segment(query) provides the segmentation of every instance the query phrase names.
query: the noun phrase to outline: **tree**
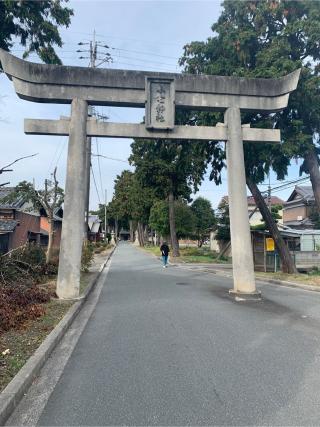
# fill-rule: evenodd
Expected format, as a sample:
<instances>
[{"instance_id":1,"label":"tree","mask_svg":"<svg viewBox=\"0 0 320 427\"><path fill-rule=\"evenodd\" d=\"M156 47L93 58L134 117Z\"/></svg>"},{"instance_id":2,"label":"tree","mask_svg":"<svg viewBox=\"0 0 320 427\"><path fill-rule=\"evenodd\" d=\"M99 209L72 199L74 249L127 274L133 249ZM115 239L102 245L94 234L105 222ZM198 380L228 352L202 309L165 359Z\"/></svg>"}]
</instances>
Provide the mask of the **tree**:
<instances>
[{"instance_id":1,"label":"tree","mask_svg":"<svg viewBox=\"0 0 320 427\"><path fill-rule=\"evenodd\" d=\"M298 68L303 67L298 89L290 96L288 108L282 112L274 114L243 114L243 121L259 127L265 126L282 129L283 144L278 147L263 147L251 144L245 144L245 157L247 169L247 184L256 196L255 200L270 231L275 233L274 240L279 244L278 248L284 270L290 272L296 271L289 253L266 206L257 186L265 177L271 166L281 179L283 171L289 163L290 158L304 158L303 168L310 174L315 195L320 210L320 178L317 151L319 143L320 103L319 78L319 68L320 53L318 44L320 29L320 3L307 0L296 1L288 0L279 0L261 1L257 0L239 1L225 0L223 4L223 10L218 22L211 27L215 34L205 42L193 42L186 46L181 61L187 72L252 77L280 77ZM277 157L285 161L276 161ZM247 165L251 161L251 168Z\"/></svg>"},{"instance_id":2,"label":"tree","mask_svg":"<svg viewBox=\"0 0 320 427\"><path fill-rule=\"evenodd\" d=\"M132 151L129 161L136 166L136 176L141 185L147 187L152 188L154 192L154 196L161 200L167 200L169 207L169 216L171 243L173 250L173 256L179 256L179 248L175 220L174 201L180 198L189 201L192 192L196 192L203 178L207 165L211 162L213 166L214 174L213 178L218 182L220 179L220 171L223 166L223 162L218 145L214 144L192 141L152 140L137 140L131 145Z\"/></svg>"},{"instance_id":3,"label":"tree","mask_svg":"<svg viewBox=\"0 0 320 427\"><path fill-rule=\"evenodd\" d=\"M153 192L150 188L142 186L137 180L136 174L128 170L124 170L121 174L117 176L115 180L114 193L112 200L107 207L108 217L113 220L115 226L116 234L120 225L130 228L130 236L132 241L135 227L138 232L138 238L140 246L144 246L145 242L145 235L147 230L144 229L144 225L148 223L151 206L153 202Z\"/></svg>"},{"instance_id":4,"label":"tree","mask_svg":"<svg viewBox=\"0 0 320 427\"><path fill-rule=\"evenodd\" d=\"M227 201L228 200L223 199L220 203L217 210L216 219L217 222L216 229L217 230L215 238L217 241L221 241L225 243L230 242L230 226L229 205Z\"/></svg>"},{"instance_id":5,"label":"tree","mask_svg":"<svg viewBox=\"0 0 320 427\"><path fill-rule=\"evenodd\" d=\"M198 241L198 247L202 246L205 240L216 223L216 219L210 201L201 197L197 197L199 198L195 199L191 206L191 208L195 216L196 220L195 230Z\"/></svg>"},{"instance_id":6,"label":"tree","mask_svg":"<svg viewBox=\"0 0 320 427\"><path fill-rule=\"evenodd\" d=\"M0 167L0 175L3 173L8 172L12 172L13 170L11 169L7 169L10 167L14 164L24 159L25 159L36 156L37 154L38 153L30 155L21 157L16 159L7 165ZM9 182L4 182L6 183L0 183L0 187L4 186L9 184Z\"/></svg>"},{"instance_id":7,"label":"tree","mask_svg":"<svg viewBox=\"0 0 320 427\"><path fill-rule=\"evenodd\" d=\"M281 205L273 205L272 207L271 205L271 210L270 212L273 219L276 224L278 223L278 220L282 218L280 214L279 213L283 208L283 206ZM262 224L258 224L254 226L251 226L251 229L256 230L266 230L268 229L265 222L260 223Z\"/></svg>"},{"instance_id":8,"label":"tree","mask_svg":"<svg viewBox=\"0 0 320 427\"><path fill-rule=\"evenodd\" d=\"M178 238L188 237L193 235L195 231L196 222L196 218L190 206L181 200L176 200L174 203L174 208L176 231ZM167 236L169 236L170 232L169 210L169 206L168 201L157 200L152 206L150 212L149 225L155 230L164 238L167 240Z\"/></svg>"},{"instance_id":9,"label":"tree","mask_svg":"<svg viewBox=\"0 0 320 427\"><path fill-rule=\"evenodd\" d=\"M54 45L62 47L62 40L58 30L59 26L69 27L70 19L73 14L73 10L67 7L61 6L65 1L58 0L20 1L4 0L0 2L0 48L10 51L14 44L16 38L25 49L23 56L25 58L32 52L36 52L41 60L46 63L62 64L54 49Z\"/></svg>"},{"instance_id":10,"label":"tree","mask_svg":"<svg viewBox=\"0 0 320 427\"><path fill-rule=\"evenodd\" d=\"M52 254L52 248L54 232L54 215L57 209L62 205L64 198L64 194L63 189L59 187L56 175L56 169L55 167L51 180L45 180L44 186L44 190L36 190L31 183L24 181L20 182L15 188L15 190L8 195L5 200L9 202L15 200L16 198L20 198L26 202L30 202L32 206L32 209L40 210L42 207L45 211L48 219L49 229L49 237L46 258L46 262L47 264L51 262Z\"/></svg>"}]
</instances>

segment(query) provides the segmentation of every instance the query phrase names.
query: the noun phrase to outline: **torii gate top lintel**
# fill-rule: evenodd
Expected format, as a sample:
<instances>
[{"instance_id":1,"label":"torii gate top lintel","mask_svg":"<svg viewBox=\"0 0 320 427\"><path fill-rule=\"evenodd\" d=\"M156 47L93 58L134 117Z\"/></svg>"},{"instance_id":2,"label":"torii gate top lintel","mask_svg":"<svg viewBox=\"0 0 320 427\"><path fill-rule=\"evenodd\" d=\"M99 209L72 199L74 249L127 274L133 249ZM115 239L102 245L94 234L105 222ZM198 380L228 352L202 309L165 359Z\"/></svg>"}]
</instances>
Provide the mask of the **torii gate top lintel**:
<instances>
[{"instance_id":1,"label":"torii gate top lintel","mask_svg":"<svg viewBox=\"0 0 320 427\"><path fill-rule=\"evenodd\" d=\"M175 93L175 107L188 108L201 110L210 109L223 111L231 106L237 106L242 110L269 111L277 111L286 107L288 100L289 93L295 90L299 79L300 69L278 79L248 78L208 75L195 75L129 70L95 69L83 67L37 64L20 59L1 49L0 50L0 58L4 71L13 82L18 96L29 101L49 103L71 103L73 98L81 98L93 105L143 107L146 101L147 79L155 79L173 81Z\"/></svg>"},{"instance_id":2,"label":"torii gate top lintel","mask_svg":"<svg viewBox=\"0 0 320 427\"><path fill-rule=\"evenodd\" d=\"M90 175L90 159L89 136L101 136L196 140L227 141L226 148L229 197L230 227L232 246L233 274L234 288L231 292L241 298L260 298L260 293L256 291L248 213L243 145L242 141L280 142L280 129L253 129L241 123L241 111L272 112L282 110L287 106L289 94L297 88L300 70L278 79L254 79L219 76L155 73L143 71L92 69L80 67L35 64L19 59L0 49L0 58L4 71L12 81L19 97L34 102L71 104L71 119L49 120L25 120L25 133L36 134L69 135L67 171L62 232L57 287L57 295L61 298L74 298L79 296L80 272L83 229L87 185ZM146 107L145 124L113 123L99 123L88 116L88 105ZM175 108L188 108L194 110L225 111L224 123L213 127L175 125ZM81 177L82 170L86 176Z\"/></svg>"}]
</instances>

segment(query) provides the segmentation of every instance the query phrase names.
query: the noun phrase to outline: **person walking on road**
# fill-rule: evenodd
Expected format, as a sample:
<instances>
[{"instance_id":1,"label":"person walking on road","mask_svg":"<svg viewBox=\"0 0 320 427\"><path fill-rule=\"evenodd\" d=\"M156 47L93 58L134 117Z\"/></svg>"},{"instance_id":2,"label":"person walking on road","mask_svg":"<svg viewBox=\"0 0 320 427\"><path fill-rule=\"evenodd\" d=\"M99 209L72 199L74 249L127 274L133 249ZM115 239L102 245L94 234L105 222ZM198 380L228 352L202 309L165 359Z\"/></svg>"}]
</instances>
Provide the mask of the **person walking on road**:
<instances>
[{"instance_id":1,"label":"person walking on road","mask_svg":"<svg viewBox=\"0 0 320 427\"><path fill-rule=\"evenodd\" d=\"M166 242L163 242L163 243L160 248L161 254L162 254L163 268L167 268L168 258L169 253L170 251L169 247Z\"/></svg>"}]
</instances>

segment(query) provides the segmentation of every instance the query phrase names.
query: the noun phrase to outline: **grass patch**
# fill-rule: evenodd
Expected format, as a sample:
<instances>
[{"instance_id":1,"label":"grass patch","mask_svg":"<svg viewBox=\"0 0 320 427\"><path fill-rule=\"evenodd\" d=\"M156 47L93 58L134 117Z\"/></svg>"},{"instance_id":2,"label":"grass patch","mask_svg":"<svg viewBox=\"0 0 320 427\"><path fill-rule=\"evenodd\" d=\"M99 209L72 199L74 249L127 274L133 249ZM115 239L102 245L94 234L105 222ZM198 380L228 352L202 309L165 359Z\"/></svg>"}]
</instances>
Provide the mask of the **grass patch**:
<instances>
[{"instance_id":1,"label":"grass patch","mask_svg":"<svg viewBox=\"0 0 320 427\"><path fill-rule=\"evenodd\" d=\"M298 274L288 274L280 272L274 273L269 272L271 273L256 272L256 277L261 279L265 278L267 279L271 279L300 283L305 285L318 286L320 287L320 274L312 271L309 273L305 273L307 274L302 273Z\"/></svg>"},{"instance_id":2,"label":"grass patch","mask_svg":"<svg viewBox=\"0 0 320 427\"><path fill-rule=\"evenodd\" d=\"M80 295L82 295L85 291L97 273L98 272L88 272L84 273L81 273L80 282Z\"/></svg>"},{"instance_id":3,"label":"grass patch","mask_svg":"<svg viewBox=\"0 0 320 427\"><path fill-rule=\"evenodd\" d=\"M199 248L195 247L185 247L180 249L180 257L173 257L172 258L170 254L171 259L175 262L196 263L229 263L230 261L228 258L224 257L218 260L218 254L206 247ZM161 255L160 248L155 246L145 246L143 249L150 253L160 257Z\"/></svg>"},{"instance_id":4,"label":"grass patch","mask_svg":"<svg viewBox=\"0 0 320 427\"><path fill-rule=\"evenodd\" d=\"M0 390L1 392L17 373L39 346L45 338L60 321L73 303L69 301L60 301L53 298L46 306L46 312L44 316L35 320L29 320L18 329L9 331L4 333L0 336Z\"/></svg>"},{"instance_id":5,"label":"grass patch","mask_svg":"<svg viewBox=\"0 0 320 427\"><path fill-rule=\"evenodd\" d=\"M18 372L37 349L47 336L65 315L74 302L59 300L55 298L51 298L49 302L42 304L44 312L42 316L35 319L26 320L17 327L4 332L0 336L0 393ZM108 253L112 249L103 247L103 253L97 254L92 263L94 271L90 271L86 273L81 273L80 286L80 294L83 294L93 279L98 273L98 269ZM55 279L43 284L37 286L53 295L57 284Z\"/></svg>"}]
</instances>

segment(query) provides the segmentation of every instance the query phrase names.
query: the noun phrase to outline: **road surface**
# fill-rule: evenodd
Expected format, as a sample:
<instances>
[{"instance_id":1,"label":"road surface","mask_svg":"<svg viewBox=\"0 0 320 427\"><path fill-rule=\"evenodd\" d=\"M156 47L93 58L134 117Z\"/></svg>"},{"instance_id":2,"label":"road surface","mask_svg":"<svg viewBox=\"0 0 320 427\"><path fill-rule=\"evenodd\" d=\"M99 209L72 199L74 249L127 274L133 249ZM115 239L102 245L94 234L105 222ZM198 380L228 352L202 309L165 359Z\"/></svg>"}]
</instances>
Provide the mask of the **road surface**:
<instances>
[{"instance_id":1,"label":"road surface","mask_svg":"<svg viewBox=\"0 0 320 427\"><path fill-rule=\"evenodd\" d=\"M261 284L263 302L236 302L229 298L227 291L232 286L230 278L179 267L162 268L159 260L123 242L116 250L97 305L70 357L37 422L42 426L73 425L159 425L163 426L230 425L320 425L320 293ZM10 422L21 425L23 403ZM29 398L28 408L31 413L33 399ZM51 381L48 377L43 386Z\"/></svg>"}]
</instances>

